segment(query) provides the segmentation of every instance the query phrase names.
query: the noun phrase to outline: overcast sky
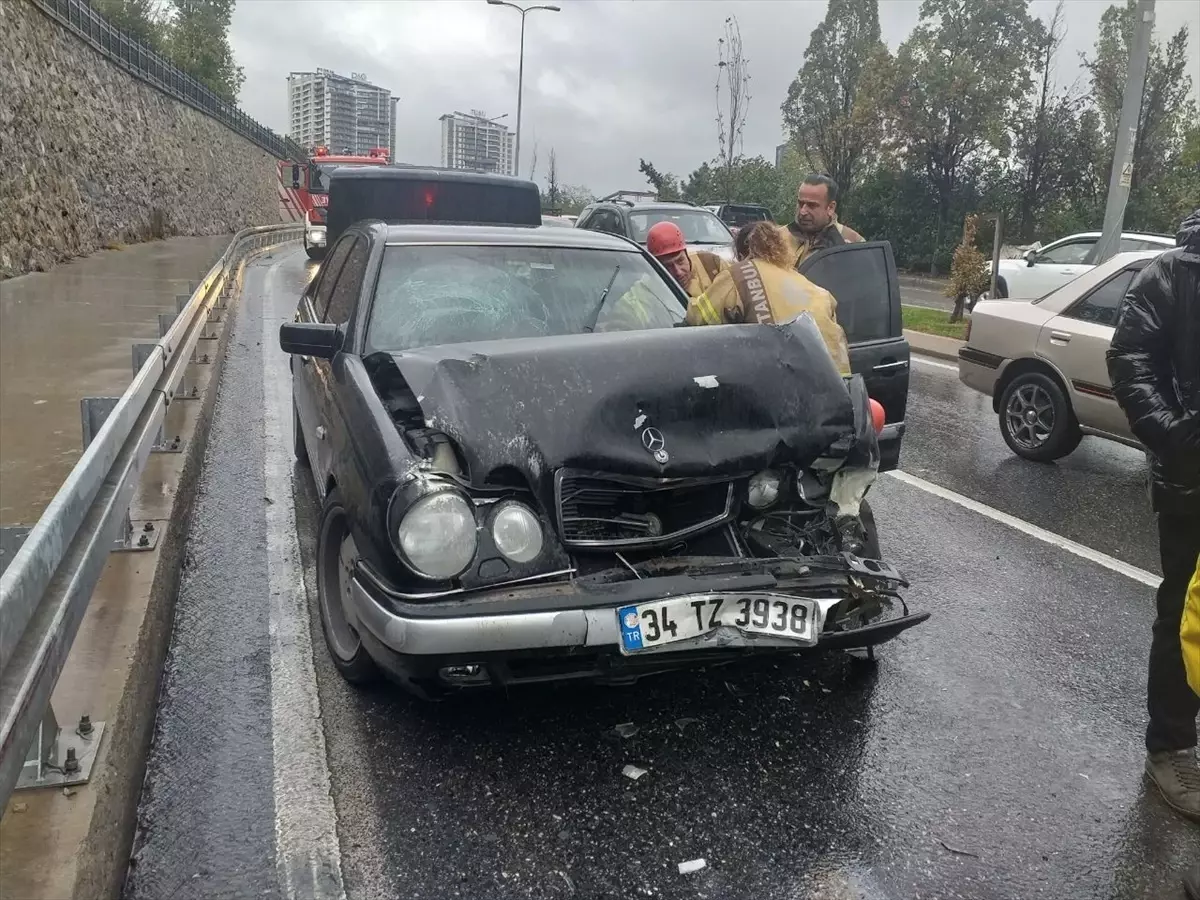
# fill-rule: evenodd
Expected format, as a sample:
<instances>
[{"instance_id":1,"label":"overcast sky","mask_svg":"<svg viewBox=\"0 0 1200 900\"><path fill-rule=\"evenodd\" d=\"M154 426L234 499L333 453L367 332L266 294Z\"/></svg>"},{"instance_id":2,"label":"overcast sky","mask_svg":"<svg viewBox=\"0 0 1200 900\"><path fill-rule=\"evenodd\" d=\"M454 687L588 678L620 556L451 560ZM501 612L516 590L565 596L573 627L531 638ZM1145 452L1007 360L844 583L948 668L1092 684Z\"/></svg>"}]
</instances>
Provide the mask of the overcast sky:
<instances>
[{"instance_id":1,"label":"overcast sky","mask_svg":"<svg viewBox=\"0 0 1200 900\"><path fill-rule=\"evenodd\" d=\"M521 173L528 176L535 142L539 159L536 179L544 181L550 147L556 148L560 183L588 185L596 194L646 186L637 168L639 156L652 160L659 169L685 175L716 154L715 102L716 48L726 16L737 15L750 65L752 97L745 129L745 153L773 159L775 146L782 141L780 105L802 61L810 33L824 16L825 0L548 0L562 6L562 12L537 11L527 15ZM511 8L487 5L484 0L238 0L230 40L247 77L239 100L245 112L282 134L287 131L286 74L323 67L345 74L358 71L399 97L396 155L403 163L438 164L440 151L440 114L481 109L493 117L507 112L509 127L515 126L520 16ZM1093 47L1100 17L1111 0L1067 0L1068 35L1059 57L1060 80L1069 83L1079 77L1078 54ZM1164 39L1186 23L1190 32L1189 61L1194 80L1200 85L1200 1L1157 0L1156 38ZM918 21L919 0L881 0L882 37L894 51ZM1033 0L1032 14L1049 19L1056 0Z\"/></svg>"}]
</instances>

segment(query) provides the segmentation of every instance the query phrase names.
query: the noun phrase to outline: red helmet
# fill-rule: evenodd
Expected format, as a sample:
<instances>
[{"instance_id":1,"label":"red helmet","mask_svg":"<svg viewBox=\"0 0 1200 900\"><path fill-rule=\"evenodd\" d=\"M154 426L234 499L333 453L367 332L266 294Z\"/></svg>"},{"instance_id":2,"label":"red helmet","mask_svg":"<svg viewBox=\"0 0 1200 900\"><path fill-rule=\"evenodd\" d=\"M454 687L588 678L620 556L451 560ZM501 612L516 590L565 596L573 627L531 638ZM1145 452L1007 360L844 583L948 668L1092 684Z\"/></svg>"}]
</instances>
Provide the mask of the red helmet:
<instances>
[{"instance_id":1,"label":"red helmet","mask_svg":"<svg viewBox=\"0 0 1200 900\"><path fill-rule=\"evenodd\" d=\"M647 236L647 248L650 254L659 258L676 254L685 249L685 239L680 229L674 222L662 221L652 226L649 230Z\"/></svg>"},{"instance_id":2,"label":"red helmet","mask_svg":"<svg viewBox=\"0 0 1200 900\"><path fill-rule=\"evenodd\" d=\"M873 398L869 398L869 403L874 427L877 433L881 433L885 425L886 419L885 410L881 403Z\"/></svg>"}]
</instances>

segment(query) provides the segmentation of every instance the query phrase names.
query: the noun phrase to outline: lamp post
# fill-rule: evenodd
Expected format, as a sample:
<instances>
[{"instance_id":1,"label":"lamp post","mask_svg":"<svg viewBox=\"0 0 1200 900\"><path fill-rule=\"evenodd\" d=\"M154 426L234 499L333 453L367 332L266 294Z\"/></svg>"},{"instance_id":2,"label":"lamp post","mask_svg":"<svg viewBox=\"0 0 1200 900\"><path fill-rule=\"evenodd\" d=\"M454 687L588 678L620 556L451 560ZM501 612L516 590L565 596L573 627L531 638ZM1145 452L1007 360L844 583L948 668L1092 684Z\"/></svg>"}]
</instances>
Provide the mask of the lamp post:
<instances>
[{"instance_id":1,"label":"lamp post","mask_svg":"<svg viewBox=\"0 0 1200 900\"><path fill-rule=\"evenodd\" d=\"M523 66L525 19L528 12L539 10L555 12L561 11L558 5L539 5L527 7L522 7L507 0L487 0L489 5L508 6L521 13L521 29L519 67L518 86L518 97L516 127L514 155L514 174L519 176L520 140L523 82Z\"/></svg>"}]
</instances>

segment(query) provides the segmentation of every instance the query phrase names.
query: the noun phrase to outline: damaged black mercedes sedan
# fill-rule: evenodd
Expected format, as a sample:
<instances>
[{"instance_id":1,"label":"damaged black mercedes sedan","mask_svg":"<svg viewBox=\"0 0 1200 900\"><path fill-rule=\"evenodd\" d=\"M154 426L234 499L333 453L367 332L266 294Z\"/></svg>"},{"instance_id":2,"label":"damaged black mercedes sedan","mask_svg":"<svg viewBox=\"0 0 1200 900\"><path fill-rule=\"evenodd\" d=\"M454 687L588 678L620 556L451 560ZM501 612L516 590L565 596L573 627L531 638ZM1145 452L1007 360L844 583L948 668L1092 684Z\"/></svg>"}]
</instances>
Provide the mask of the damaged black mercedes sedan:
<instances>
[{"instance_id":1,"label":"damaged black mercedes sedan","mask_svg":"<svg viewBox=\"0 0 1200 900\"><path fill-rule=\"evenodd\" d=\"M302 298L295 321L281 326L281 345L292 357L296 458L311 468L323 505L317 540L318 604L323 631L335 665L350 682L363 682L383 671L421 695L437 696L451 689L573 679L618 683L674 668L733 661L748 654L875 646L928 617L906 609L903 576L885 561L842 553L825 505L833 472L875 440L861 379L842 380L809 316L781 326L680 327L688 300L657 262L629 240L585 230L424 224L399 226L367 221L346 228ZM868 557L879 555L867 508Z\"/></svg>"}]
</instances>

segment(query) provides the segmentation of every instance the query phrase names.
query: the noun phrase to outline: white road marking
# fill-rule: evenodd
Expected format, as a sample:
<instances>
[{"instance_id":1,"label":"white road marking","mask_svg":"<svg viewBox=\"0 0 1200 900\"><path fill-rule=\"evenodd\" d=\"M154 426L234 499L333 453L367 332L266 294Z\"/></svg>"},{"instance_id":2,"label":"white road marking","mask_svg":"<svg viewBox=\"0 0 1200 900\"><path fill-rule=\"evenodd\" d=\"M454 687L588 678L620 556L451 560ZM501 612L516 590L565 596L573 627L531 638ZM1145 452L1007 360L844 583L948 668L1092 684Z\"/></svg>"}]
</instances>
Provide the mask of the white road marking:
<instances>
[{"instance_id":1,"label":"white road marking","mask_svg":"<svg viewBox=\"0 0 1200 900\"><path fill-rule=\"evenodd\" d=\"M921 365L958 372L958 366L947 362L938 361L916 353L912 353L910 357L912 362Z\"/></svg>"},{"instance_id":2,"label":"white road marking","mask_svg":"<svg viewBox=\"0 0 1200 900\"><path fill-rule=\"evenodd\" d=\"M290 256L285 254L271 265L266 277L262 313L262 351L264 398L264 468L267 496L266 517L271 663L271 689L276 857L283 896L316 900L341 900L345 897L333 799L317 689L307 601L297 534L292 484L290 377L286 357L278 345L278 325L292 317L286 291L281 291L280 267Z\"/></svg>"},{"instance_id":3,"label":"white road marking","mask_svg":"<svg viewBox=\"0 0 1200 900\"><path fill-rule=\"evenodd\" d=\"M1072 554L1153 588L1157 588L1162 579L1156 575L1025 521L950 490L900 470L893 470L886 473L900 482L927 492Z\"/></svg>"}]
</instances>

